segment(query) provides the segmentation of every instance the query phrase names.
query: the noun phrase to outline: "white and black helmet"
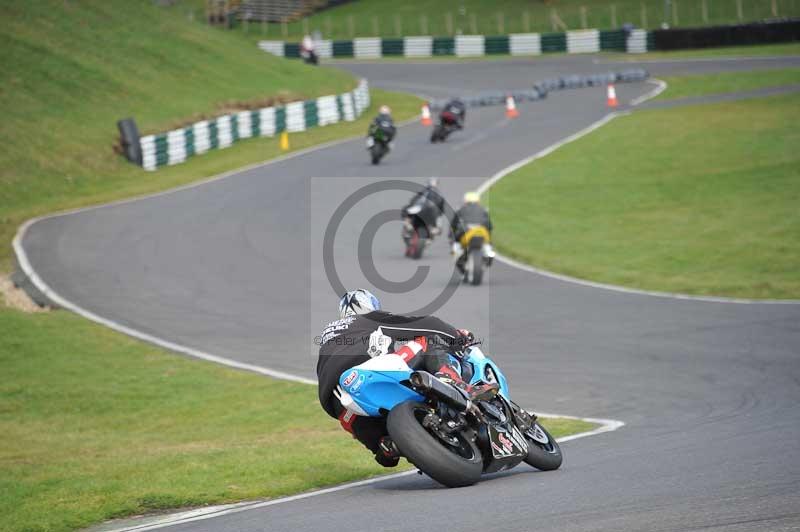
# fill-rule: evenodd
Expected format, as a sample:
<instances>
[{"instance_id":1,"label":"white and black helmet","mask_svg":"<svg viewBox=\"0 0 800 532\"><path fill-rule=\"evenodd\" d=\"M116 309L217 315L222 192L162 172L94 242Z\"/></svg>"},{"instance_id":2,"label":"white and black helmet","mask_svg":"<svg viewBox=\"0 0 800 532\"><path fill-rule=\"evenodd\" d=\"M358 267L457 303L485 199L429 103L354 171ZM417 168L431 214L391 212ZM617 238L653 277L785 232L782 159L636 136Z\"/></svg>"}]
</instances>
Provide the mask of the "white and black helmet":
<instances>
[{"instance_id":1,"label":"white and black helmet","mask_svg":"<svg viewBox=\"0 0 800 532\"><path fill-rule=\"evenodd\" d=\"M345 293L339 301L339 314L341 319L351 315L360 314L364 314L381 309L380 301L370 291L363 289L359 289Z\"/></svg>"}]
</instances>

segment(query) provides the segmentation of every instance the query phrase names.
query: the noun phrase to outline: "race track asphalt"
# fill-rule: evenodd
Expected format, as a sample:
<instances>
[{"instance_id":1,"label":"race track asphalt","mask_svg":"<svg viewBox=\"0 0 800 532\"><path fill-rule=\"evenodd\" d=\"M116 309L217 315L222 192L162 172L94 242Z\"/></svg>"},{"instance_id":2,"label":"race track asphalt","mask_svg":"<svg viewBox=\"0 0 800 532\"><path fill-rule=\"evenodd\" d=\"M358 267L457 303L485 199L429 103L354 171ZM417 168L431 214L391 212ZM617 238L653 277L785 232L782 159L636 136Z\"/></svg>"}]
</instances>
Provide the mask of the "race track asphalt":
<instances>
[{"instance_id":1,"label":"race track asphalt","mask_svg":"<svg viewBox=\"0 0 800 532\"><path fill-rule=\"evenodd\" d=\"M800 530L800 305L740 304L693 301L611 291L543 277L496 262L482 287L460 287L435 314L477 333L509 377L514 398L529 409L624 420L624 429L564 444L565 464L559 472L541 473L523 466L464 489L445 490L426 477L414 475L263 508L170 527L172 531L341 530L530 530L545 531ZM366 185L403 177L419 183L438 175L445 195L458 206L462 192L474 188L496 172L603 118L607 113L602 88L553 93L544 101L519 105L521 117L509 121L498 106L469 110L467 129L436 147L427 141L428 130L417 124L401 128L395 149L378 168L371 166L359 138L199 186L135 201L42 220L31 225L22 242L34 270L61 296L96 314L161 338L228 358L314 378L315 336L335 312L336 295L325 275L321 247L326 224L345 197ZM591 56L475 62L337 63L380 87L414 91L432 97L521 88L551 75L600 72L633 64L608 64ZM418 265L403 257L398 221L381 226L361 258L374 261L376 272L395 282L409 278L417 266L431 266L422 286L403 294L377 289L386 307L403 313L424 305L447 287L452 268L444 238L436 241ZM367 284L355 253L363 225L377 212L401 207L409 193L391 189L373 194L342 218L331 262L347 287ZM655 75L800 65L800 58L652 63L644 65ZM622 103L648 92L652 84L619 85Z\"/></svg>"}]
</instances>

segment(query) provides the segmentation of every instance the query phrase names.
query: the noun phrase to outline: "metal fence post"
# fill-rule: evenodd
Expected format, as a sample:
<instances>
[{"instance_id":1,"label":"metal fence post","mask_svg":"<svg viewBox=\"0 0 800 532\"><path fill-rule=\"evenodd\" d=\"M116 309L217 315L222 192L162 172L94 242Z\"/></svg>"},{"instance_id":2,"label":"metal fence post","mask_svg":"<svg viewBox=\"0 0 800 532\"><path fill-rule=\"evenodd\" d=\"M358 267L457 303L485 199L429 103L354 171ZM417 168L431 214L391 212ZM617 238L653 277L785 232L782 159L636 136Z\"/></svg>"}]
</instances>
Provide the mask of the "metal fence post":
<instances>
[{"instance_id":1,"label":"metal fence post","mask_svg":"<svg viewBox=\"0 0 800 532\"><path fill-rule=\"evenodd\" d=\"M352 14L348 16L348 28L350 37L353 38L355 35L355 27L353 15Z\"/></svg>"},{"instance_id":2,"label":"metal fence post","mask_svg":"<svg viewBox=\"0 0 800 532\"><path fill-rule=\"evenodd\" d=\"M425 14L421 14L420 17L420 35L428 35L428 22L427 15Z\"/></svg>"},{"instance_id":3,"label":"metal fence post","mask_svg":"<svg viewBox=\"0 0 800 532\"><path fill-rule=\"evenodd\" d=\"M374 15L371 20L372 26L372 32L373 36L380 36L380 32L378 16Z\"/></svg>"},{"instance_id":4,"label":"metal fence post","mask_svg":"<svg viewBox=\"0 0 800 532\"><path fill-rule=\"evenodd\" d=\"M503 12L498 12L497 15L497 23L498 35L502 35L505 33L504 22L504 16Z\"/></svg>"},{"instance_id":5,"label":"metal fence post","mask_svg":"<svg viewBox=\"0 0 800 532\"><path fill-rule=\"evenodd\" d=\"M395 33L397 37L403 36L402 35L402 21L399 14L395 14L394 20L395 24Z\"/></svg>"},{"instance_id":6,"label":"metal fence post","mask_svg":"<svg viewBox=\"0 0 800 532\"><path fill-rule=\"evenodd\" d=\"M706 24L708 23L708 9L706 0L702 0L701 3L701 12L703 23Z\"/></svg>"},{"instance_id":7,"label":"metal fence post","mask_svg":"<svg viewBox=\"0 0 800 532\"><path fill-rule=\"evenodd\" d=\"M472 34L476 34L478 33L476 16L475 13L471 13L470 16L470 29Z\"/></svg>"},{"instance_id":8,"label":"metal fence post","mask_svg":"<svg viewBox=\"0 0 800 532\"><path fill-rule=\"evenodd\" d=\"M453 35L453 22L452 13L448 11L445 15L445 21L446 31L447 35Z\"/></svg>"},{"instance_id":9,"label":"metal fence post","mask_svg":"<svg viewBox=\"0 0 800 532\"><path fill-rule=\"evenodd\" d=\"M585 29L588 27L587 18L587 10L586 6L581 6L580 11L582 28Z\"/></svg>"},{"instance_id":10,"label":"metal fence post","mask_svg":"<svg viewBox=\"0 0 800 532\"><path fill-rule=\"evenodd\" d=\"M678 28L679 24L678 5L678 0L672 0L672 10L673 26Z\"/></svg>"},{"instance_id":11,"label":"metal fence post","mask_svg":"<svg viewBox=\"0 0 800 532\"><path fill-rule=\"evenodd\" d=\"M646 4L642 2L641 5L641 27L645 30L648 26L647 15L647 11Z\"/></svg>"},{"instance_id":12,"label":"metal fence post","mask_svg":"<svg viewBox=\"0 0 800 532\"><path fill-rule=\"evenodd\" d=\"M527 10L523 12L523 28L526 33L530 32L530 14Z\"/></svg>"},{"instance_id":13,"label":"metal fence post","mask_svg":"<svg viewBox=\"0 0 800 532\"><path fill-rule=\"evenodd\" d=\"M616 5L612 4L610 5L611 17L611 27L614 28L618 28L617 19Z\"/></svg>"},{"instance_id":14,"label":"metal fence post","mask_svg":"<svg viewBox=\"0 0 800 532\"><path fill-rule=\"evenodd\" d=\"M736 0L736 4L737 16L739 22L743 22L743 15L742 0Z\"/></svg>"}]
</instances>

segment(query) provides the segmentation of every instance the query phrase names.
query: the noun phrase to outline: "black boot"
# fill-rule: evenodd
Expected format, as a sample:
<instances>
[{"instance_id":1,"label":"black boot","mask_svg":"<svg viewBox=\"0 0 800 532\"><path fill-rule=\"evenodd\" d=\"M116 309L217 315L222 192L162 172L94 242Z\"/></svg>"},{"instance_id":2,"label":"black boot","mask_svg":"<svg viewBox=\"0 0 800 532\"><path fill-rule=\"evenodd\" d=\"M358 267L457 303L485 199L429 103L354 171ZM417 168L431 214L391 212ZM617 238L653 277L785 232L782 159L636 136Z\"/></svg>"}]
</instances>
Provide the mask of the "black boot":
<instances>
[{"instance_id":1,"label":"black boot","mask_svg":"<svg viewBox=\"0 0 800 532\"><path fill-rule=\"evenodd\" d=\"M378 451L375 455L376 462L387 468L395 467L399 464L400 453L392 439L388 436L384 436L379 440L378 447Z\"/></svg>"}]
</instances>

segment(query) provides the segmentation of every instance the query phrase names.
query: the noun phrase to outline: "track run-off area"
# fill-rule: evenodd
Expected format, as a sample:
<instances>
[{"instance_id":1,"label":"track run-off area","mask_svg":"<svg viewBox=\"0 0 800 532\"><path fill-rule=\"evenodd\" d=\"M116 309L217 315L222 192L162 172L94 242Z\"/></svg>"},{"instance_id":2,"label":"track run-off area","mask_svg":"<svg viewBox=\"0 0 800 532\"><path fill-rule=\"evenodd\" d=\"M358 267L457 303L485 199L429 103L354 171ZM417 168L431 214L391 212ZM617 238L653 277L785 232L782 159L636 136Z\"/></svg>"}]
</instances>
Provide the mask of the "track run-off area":
<instances>
[{"instance_id":1,"label":"track run-off area","mask_svg":"<svg viewBox=\"0 0 800 532\"><path fill-rule=\"evenodd\" d=\"M543 275L497 260L481 287L460 286L435 314L449 322L475 331L508 376L515 400L529 409L625 421L624 429L564 444L565 462L559 472L543 473L524 467L489 477L471 488L446 490L424 476L403 475L200 520L170 525L169 530L465 530L618 531L711 529L716 530L788 530L800 527L800 363L800 305L692 300L613 290ZM376 192L347 213L337 230L333 256L323 261L322 242L331 217L349 195L367 185L401 179L420 183L436 175L446 197L456 208L464 191L475 189L502 170L606 118L605 89L589 88L551 93L545 100L519 105L520 117L509 121L500 106L469 109L466 128L442 145L430 145L427 129L416 123L400 128L395 148L380 166L371 166L360 137L229 174L224 178L149 197L43 218L27 225L15 244L42 283L75 309L115 327L184 352L232 361L246 368L313 382L316 359L315 335L335 316L337 298L325 270L332 265L346 287L369 286L357 253L362 228L376 213L401 207L411 194L401 189ZM589 74L638 65L589 56L534 59L336 64L381 88L410 91L431 98L524 88L541 79L563 74ZM378 275L395 282L410 278L417 267L431 267L421 285L407 294L376 290L387 309L404 313L424 306L446 288L453 268L444 238L435 241L419 264L404 258L399 221L381 226L367 249ZM642 62L653 76L800 66L800 57ZM655 89L652 82L617 86L623 108Z\"/></svg>"}]
</instances>

